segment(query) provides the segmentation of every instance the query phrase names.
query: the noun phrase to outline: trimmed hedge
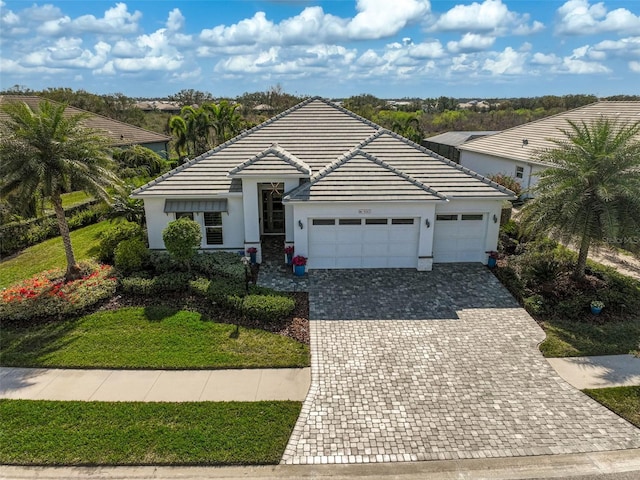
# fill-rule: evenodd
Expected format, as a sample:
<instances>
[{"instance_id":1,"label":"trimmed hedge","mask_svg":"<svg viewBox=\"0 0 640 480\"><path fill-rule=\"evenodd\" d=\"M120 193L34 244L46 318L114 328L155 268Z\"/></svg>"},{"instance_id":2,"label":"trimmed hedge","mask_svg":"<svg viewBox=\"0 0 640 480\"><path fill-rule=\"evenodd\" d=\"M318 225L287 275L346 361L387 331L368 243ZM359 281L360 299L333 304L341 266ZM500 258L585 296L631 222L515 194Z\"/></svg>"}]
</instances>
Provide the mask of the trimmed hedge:
<instances>
[{"instance_id":1,"label":"trimmed hedge","mask_svg":"<svg viewBox=\"0 0 640 480\"><path fill-rule=\"evenodd\" d=\"M8 255L56 236L60 234L55 214L50 214L45 216L18 222L11 222L0 226L0 254ZM98 222L104 213L103 209L98 200L91 200L64 210L71 231Z\"/></svg>"},{"instance_id":2,"label":"trimmed hedge","mask_svg":"<svg viewBox=\"0 0 640 480\"><path fill-rule=\"evenodd\" d=\"M292 298L284 296L262 295L247 295L242 302L242 312L248 319L253 320L264 321L272 323L287 317L292 313L295 307L295 302Z\"/></svg>"},{"instance_id":3,"label":"trimmed hedge","mask_svg":"<svg viewBox=\"0 0 640 480\"><path fill-rule=\"evenodd\" d=\"M125 221L114 225L111 229L110 229L102 234L100 241L98 256L101 261L109 263L113 263L116 248L120 242L135 238L143 239L143 228L138 224L133 222Z\"/></svg>"}]
</instances>

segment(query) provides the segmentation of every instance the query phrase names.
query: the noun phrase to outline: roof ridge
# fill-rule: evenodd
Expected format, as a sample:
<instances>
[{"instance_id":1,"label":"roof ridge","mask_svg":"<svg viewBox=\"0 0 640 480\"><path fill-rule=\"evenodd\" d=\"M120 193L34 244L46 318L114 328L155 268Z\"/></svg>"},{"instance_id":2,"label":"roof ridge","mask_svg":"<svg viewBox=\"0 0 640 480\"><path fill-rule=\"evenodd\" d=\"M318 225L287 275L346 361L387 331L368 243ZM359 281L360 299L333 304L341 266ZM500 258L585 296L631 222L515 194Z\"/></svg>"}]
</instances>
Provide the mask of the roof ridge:
<instances>
[{"instance_id":1,"label":"roof ridge","mask_svg":"<svg viewBox=\"0 0 640 480\"><path fill-rule=\"evenodd\" d=\"M306 163L282 147L277 142L245 161L239 164L228 172L228 176L235 175L245 168L254 164L268 155L273 154L291 166L304 173L311 175L312 170Z\"/></svg>"},{"instance_id":2,"label":"roof ridge","mask_svg":"<svg viewBox=\"0 0 640 480\"><path fill-rule=\"evenodd\" d=\"M498 189L504 193L515 195L515 193L503 186L463 166L416 143L392 131L384 129L386 130L381 133L386 133L395 138L402 141L406 144L417 149L423 153L428 155L473 177L484 182L485 183Z\"/></svg>"},{"instance_id":3,"label":"roof ridge","mask_svg":"<svg viewBox=\"0 0 640 480\"><path fill-rule=\"evenodd\" d=\"M319 100L332 107L364 123L377 129L382 129L383 127L376 123L349 110L344 107L324 98L318 96L313 99Z\"/></svg>"}]
</instances>

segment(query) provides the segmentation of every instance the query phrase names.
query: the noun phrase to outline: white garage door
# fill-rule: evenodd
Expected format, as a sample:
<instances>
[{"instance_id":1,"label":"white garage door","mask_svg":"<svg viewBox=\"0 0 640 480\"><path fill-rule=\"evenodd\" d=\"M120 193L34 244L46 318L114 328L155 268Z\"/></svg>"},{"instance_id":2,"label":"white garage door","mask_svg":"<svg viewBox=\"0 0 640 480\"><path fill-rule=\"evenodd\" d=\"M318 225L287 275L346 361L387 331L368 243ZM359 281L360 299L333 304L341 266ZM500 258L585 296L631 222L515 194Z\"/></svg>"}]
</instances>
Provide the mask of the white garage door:
<instances>
[{"instance_id":1,"label":"white garage door","mask_svg":"<svg viewBox=\"0 0 640 480\"><path fill-rule=\"evenodd\" d=\"M309 268L324 269L349 268L417 268L418 236L418 218L340 218L338 219L314 219L310 221L309 238Z\"/></svg>"},{"instance_id":2,"label":"white garage door","mask_svg":"<svg viewBox=\"0 0 640 480\"><path fill-rule=\"evenodd\" d=\"M436 214L434 235L433 258L434 263L467 262L484 262L486 258L485 247L487 214Z\"/></svg>"}]
</instances>

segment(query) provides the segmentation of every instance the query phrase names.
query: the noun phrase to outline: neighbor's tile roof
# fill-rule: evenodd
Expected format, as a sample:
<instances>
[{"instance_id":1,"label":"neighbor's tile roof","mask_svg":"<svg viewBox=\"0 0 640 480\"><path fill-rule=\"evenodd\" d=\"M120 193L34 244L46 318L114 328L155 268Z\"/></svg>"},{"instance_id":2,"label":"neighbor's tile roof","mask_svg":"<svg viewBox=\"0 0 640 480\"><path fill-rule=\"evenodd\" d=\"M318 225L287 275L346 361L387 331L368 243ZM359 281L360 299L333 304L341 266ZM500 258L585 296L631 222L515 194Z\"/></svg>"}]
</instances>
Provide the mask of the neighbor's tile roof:
<instances>
[{"instance_id":1,"label":"neighbor's tile roof","mask_svg":"<svg viewBox=\"0 0 640 480\"><path fill-rule=\"evenodd\" d=\"M89 115L84 124L88 127L104 131L106 136L111 139L111 146L141 145L155 143L165 143L170 141L171 137L154 132L100 115L71 106L67 106L65 110L65 115L87 114ZM10 102L24 102L33 110L37 109L39 104L46 98L35 96L9 95L0 95L0 105ZM7 114L0 109L0 122L8 119ZM50 103L59 105L59 102L49 100Z\"/></svg>"},{"instance_id":2,"label":"neighbor's tile roof","mask_svg":"<svg viewBox=\"0 0 640 480\"><path fill-rule=\"evenodd\" d=\"M480 153L493 156L533 163L542 163L535 160L537 152L557 146L548 138L561 139L565 138L560 130L569 127L567 120L589 123L602 117L606 117L617 120L620 124L640 121L640 101L601 101L509 129L493 135L472 140L460 146L460 150Z\"/></svg>"},{"instance_id":3,"label":"neighbor's tile roof","mask_svg":"<svg viewBox=\"0 0 640 480\"><path fill-rule=\"evenodd\" d=\"M476 138L493 135L501 131L449 131L441 134L426 138L423 140L425 141L437 143L444 145L452 146L456 147Z\"/></svg>"},{"instance_id":4,"label":"neighbor's tile roof","mask_svg":"<svg viewBox=\"0 0 640 480\"><path fill-rule=\"evenodd\" d=\"M313 97L143 186L132 193L137 197L156 196L167 197L223 195L227 193L240 191L240 180L232 177L255 164L257 169L263 160L268 160L269 168L278 168L292 160L310 168L313 180L319 180L309 186L309 199L331 185L337 198L354 200L359 198L363 188L378 190L371 195L379 199L393 200L409 191L423 199L438 199L458 196L488 198L511 198L511 192L470 171L431 152L418 145L328 101ZM344 184L332 184L333 180L339 178ZM352 160L337 165L348 156ZM392 188L385 187L387 181L391 182Z\"/></svg>"}]
</instances>

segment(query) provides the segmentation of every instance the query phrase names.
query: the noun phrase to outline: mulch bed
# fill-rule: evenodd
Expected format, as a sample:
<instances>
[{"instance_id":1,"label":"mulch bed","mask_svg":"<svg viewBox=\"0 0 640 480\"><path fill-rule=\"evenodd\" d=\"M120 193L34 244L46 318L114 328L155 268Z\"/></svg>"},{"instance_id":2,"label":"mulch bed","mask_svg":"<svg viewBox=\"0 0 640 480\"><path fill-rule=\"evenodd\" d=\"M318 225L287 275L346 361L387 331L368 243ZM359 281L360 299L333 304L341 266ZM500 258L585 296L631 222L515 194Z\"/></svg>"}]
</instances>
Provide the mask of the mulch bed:
<instances>
[{"instance_id":1,"label":"mulch bed","mask_svg":"<svg viewBox=\"0 0 640 480\"><path fill-rule=\"evenodd\" d=\"M164 294L160 297L152 297L128 295L119 293L103 304L98 310L115 310L121 308L133 306L139 307L154 306L162 306L180 310L196 311L209 318L218 322L237 325L247 328L256 328L291 338L305 344L309 344L309 324L308 315L309 311L308 294L304 292L288 293L295 301L295 309L290 317L280 322L274 323L267 323L256 321L251 321L232 311L220 308L203 298L198 296L180 293Z\"/></svg>"}]
</instances>

